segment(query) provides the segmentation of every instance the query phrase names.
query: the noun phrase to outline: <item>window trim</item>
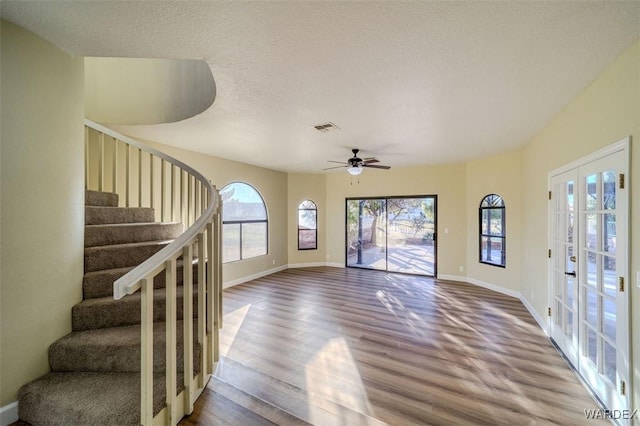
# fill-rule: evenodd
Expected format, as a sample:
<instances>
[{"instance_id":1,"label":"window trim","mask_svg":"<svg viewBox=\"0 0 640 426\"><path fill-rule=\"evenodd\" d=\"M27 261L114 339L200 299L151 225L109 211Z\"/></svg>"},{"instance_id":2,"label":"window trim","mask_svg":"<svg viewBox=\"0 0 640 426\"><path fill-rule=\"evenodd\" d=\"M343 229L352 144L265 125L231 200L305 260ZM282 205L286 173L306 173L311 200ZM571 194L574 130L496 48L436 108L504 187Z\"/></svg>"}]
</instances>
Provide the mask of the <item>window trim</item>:
<instances>
[{"instance_id":1,"label":"window trim","mask_svg":"<svg viewBox=\"0 0 640 426\"><path fill-rule=\"evenodd\" d=\"M491 193L482 198L479 209L479 252L478 256L479 262L483 264L502 268L506 268L506 207L503 197L495 193ZM487 224L487 233L483 233L482 229L483 225L483 211L501 210L501 225L502 231L501 235L492 235L490 231L490 223ZM502 244L500 263L486 261L483 258L483 238L488 238L489 243L494 239L501 240ZM488 205L489 199L498 196L500 203L499 205Z\"/></svg>"},{"instance_id":2,"label":"window trim","mask_svg":"<svg viewBox=\"0 0 640 426\"><path fill-rule=\"evenodd\" d=\"M304 199L298 204L297 213L298 211L297 220L297 245L299 251L314 250L318 250L318 211L317 204L313 200L309 199ZM314 243L314 247L300 248L300 211L315 211L315 228L313 229L315 232ZM302 205L307 202L313 204L314 208L303 208ZM309 231L307 228L305 231Z\"/></svg>"},{"instance_id":3,"label":"window trim","mask_svg":"<svg viewBox=\"0 0 640 426\"><path fill-rule=\"evenodd\" d=\"M224 225L239 225L239 258L231 260L223 261L223 264L226 264L268 255L269 253L269 217L267 205L261 193L252 185L246 182L238 181L234 181L227 184L221 188L220 193L228 187L235 184L240 184L245 185L253 189L260 198L264 207L265 213L265 219L257 219L239 220L235 219L231 220L221 220L221 230L224 234ZM251 224L253 223L265 223L265 241L266 245L265 249L265 253L249 257L243 257L243 244L242 233L244 224ZM222 240L223 247L222 248L224 254L224 237L223 235ZM223 210L222 216L224 216L224 205Z\"/></svg>"}]
</instances>

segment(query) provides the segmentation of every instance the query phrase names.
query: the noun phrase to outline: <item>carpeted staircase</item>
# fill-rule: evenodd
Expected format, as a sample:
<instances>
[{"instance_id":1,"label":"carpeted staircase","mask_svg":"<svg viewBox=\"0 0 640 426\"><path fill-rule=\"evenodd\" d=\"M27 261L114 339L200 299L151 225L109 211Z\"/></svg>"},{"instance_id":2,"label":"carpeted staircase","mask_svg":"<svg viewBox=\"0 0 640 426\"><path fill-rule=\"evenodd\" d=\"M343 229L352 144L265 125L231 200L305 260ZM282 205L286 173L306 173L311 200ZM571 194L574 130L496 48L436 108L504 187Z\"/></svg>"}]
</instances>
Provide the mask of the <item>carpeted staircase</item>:
<instances>
[{"instance_id":1,"label":"carpeted staircase","mask_svg":"<svg viewBox=\"0 0 640 426\"><path fill-rule=\"evenodd\" d=\"M154 223L154 210L147 208L119 208L117 194L87 191L85 202L85 249L83 289L83 300L72 308L72 332L51 344L48 355L51 372L21 388L19 395L19 415L21 420L36 425L140 425L140 293L127 296L120 300L113 300L113 282L117 279L167 245L183 231L182 223ZM164 274L160 274L154 282L154 335L154 414L163 409L165 398L165 307ZM177 324L178 340L178 392L182 391L182 320ZM182 265L178 265L177 318L182 319ZM200 347L194 346L194 365L199 366Z\"/></svg>"}]
</instances>

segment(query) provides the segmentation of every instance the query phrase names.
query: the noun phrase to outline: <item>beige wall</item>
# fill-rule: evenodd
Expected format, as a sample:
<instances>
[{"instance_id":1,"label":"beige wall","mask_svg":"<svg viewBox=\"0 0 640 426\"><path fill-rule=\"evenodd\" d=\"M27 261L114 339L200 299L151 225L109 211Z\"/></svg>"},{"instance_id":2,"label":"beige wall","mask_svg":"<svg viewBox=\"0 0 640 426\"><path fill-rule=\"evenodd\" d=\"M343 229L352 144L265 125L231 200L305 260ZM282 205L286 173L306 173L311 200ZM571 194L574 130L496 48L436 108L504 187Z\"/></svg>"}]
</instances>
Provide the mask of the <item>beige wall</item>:
<instances>
[{"instance_id":1,"label":"beige wall","mask_svg":"<svg viewBox=\"0 0 640 426\"><path fill-rule=\"evenodd\" d=\"M547 252L548 247L547 238L547 181L549 172L561 166L631 135L633 145L640 141L640 41L637 41L596 79L592 84L581 93L545 128L525 147L522 156L522 235L521 254L522 264L521 279L522 287L528 289L526 296L541 317L548 307ZM640 271L640 211L637 201L640 197L640 148L632 146L631 173L632 177L631 210L631 258L630 273L632 350L635 369L633 373L635 408L640 407L640 326L640 290L635 286L636 271Z\"/></svg>"},{"instance_id":2,"label":"beige wall","mask_svg":"<svg viewBox=\"0 0 640 426\"><path fill-rule=\"evenodd\" d=\"M466 236L467 232L466 211L466 168L464 164L450 164L452 165L394 168L388 171L376 170L366 170L357 178L353 178L345 171L327 174L327 217L326 222L327 262L345 265L345 198L352 197L410 195L437 195L438 246L438 275L460 275L459 267L466 267Z\"/></svg>"},{"instance_id":3,"label":"beige wall","mask_svg":"<svg viewBox=\"0 0 640 426\"><path fill-rule=\"evenodd\" d=\"M70 308L81 300L81 286L83 271L84 188L83 179L83 59L71 57L38 37L6 21L1 22L2 97L1 184L1 292L0 407L16 400L19 386L48 372L47 348L53 342L71 330Z\"/></svg>"},{"instance_id":4,"label":"beige wall","mask_svg":"<svg viewBox=\"0 0 640 426\"><path fill-rule=\"evenodd\" d=\"M321 174L307 174L293 173L288 175L288 249L289 265L301 265L326 262L326 238L327 233L326 220L327 215L326 200L326 176ZM300 202L307 199L313 201L316 205L318 209L317 213L318 241L317 250L298 250L297 229L297 211Z\"/></svg>"},{"instance_id":5,"label":"beige wall","mask_svg":"<svg viewBox=\"0 0 640 426\"><path fill-rule=\"evenodd\" d=\"M129 58L100 58L86 57L85 62L85 105L87 118L102 123L133 124L153 124L173 122L192 117L204 111L212 105L216 92L215 84L208 64L201 60L184 60Z\"/></svg>"},{"instance_id":6,"label":"beige wall","mask_svg":"<svg viewBox=\"0 0 640 426\"><path fill-rule=\"evenodd\" d=\"M519 152L490 157L468 162L466 166L466 178L467 204L466 208L467 228L466 248L467 254L467 265L466 274L469 280L498 286L517 292L521 292L520 274L521 268L521 156ZM505 203L506 225L506 269L485 264L479 263L479 221L478 210L481 200L487 195L493 193L502 196Z\"/></svg>"},{"instance_id":7,"label":"beige wall","mask_svg":"<svg viewBox=\"0 0 640 426\"><path fill-rule=\"evenodd\" d=\"M205 176L219 189L232 182L244 182L253 186L262 196L267 206L269 243L267 255L224 264L223 271L223 280L226 286L256 275L263 275L267 271L285 266L288 262L287 225L288 216L287 211L287 174L282 172L267 169L164 145L146 141L142 141L186 163Z\"/></svg>"}]
</instances>

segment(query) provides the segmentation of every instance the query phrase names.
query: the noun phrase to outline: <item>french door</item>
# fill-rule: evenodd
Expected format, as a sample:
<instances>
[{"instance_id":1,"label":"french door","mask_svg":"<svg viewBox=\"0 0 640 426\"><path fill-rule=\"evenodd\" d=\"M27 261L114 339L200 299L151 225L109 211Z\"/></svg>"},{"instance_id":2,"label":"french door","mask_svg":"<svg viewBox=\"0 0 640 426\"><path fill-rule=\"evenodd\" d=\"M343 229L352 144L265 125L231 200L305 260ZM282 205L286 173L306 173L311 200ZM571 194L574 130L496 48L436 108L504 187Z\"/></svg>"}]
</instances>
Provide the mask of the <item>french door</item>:
<instances>
[{"instance_id":1,"label":"french door","mask_svg":"<svg viewBox=\"0 0 640 426\"><path fill-rule=\"evenodd\" d=\"M578 221L576 200L578 183L578 172L577 168L552 177L551 181L552 207L552 215L550 219L553 240L551 245L552 261L551 271L552 275L552 299L551 308L553 313L552 318L551 336L574 366L578 364L577 360L578 350L578 299L577 266L578 260L576 226Z\"/></svg>"},{"instance_id":2,"label":"french door","mask_svg":"<svg viewBox=\"0 0 640 426\"><path fill-rule=\"evenodd\" d=\"M628 183L624 180L628 173L628 141L624 141L569 168L551 175L550 238L551 256L550 281L551 337L602 402L611 410L629 409L629 339L628 240Z\"/></svg>"},{"instance_id":3,"label":"french door","mask_svg":"<svg viewBox=\"0 0 640 426\"><path fill-rule=\"evenodd\" d=\"M417 196L413 197L400 197L350 198L346 199L346 266L432 276L436 276L436 196Z\"/></svg>"}]
</instances>

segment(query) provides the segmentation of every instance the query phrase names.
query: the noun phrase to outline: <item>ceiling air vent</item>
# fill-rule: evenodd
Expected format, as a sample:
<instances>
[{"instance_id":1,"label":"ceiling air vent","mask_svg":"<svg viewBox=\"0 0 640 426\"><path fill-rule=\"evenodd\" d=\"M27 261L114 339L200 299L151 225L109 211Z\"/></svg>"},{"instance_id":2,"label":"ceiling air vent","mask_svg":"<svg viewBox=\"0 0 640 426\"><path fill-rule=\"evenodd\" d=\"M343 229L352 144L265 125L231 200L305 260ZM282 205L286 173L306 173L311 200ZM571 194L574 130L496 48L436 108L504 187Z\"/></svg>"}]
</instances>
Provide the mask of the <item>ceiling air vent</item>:
<instances>
[{"instance_id":1,"label":"ceiling air vent","mask_svg":"<svg viewBox=\"0 0 640 426\"><path fill-rule=\"evenodd\" d=\"M321 132L328 132L330 131L339 129L339 127L334 124L330 122L327 123L314 126L313 126L315 129Z\"/></svg>"}]
</instances>

